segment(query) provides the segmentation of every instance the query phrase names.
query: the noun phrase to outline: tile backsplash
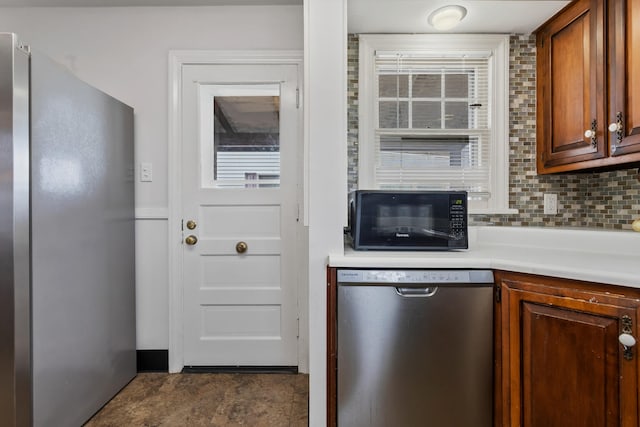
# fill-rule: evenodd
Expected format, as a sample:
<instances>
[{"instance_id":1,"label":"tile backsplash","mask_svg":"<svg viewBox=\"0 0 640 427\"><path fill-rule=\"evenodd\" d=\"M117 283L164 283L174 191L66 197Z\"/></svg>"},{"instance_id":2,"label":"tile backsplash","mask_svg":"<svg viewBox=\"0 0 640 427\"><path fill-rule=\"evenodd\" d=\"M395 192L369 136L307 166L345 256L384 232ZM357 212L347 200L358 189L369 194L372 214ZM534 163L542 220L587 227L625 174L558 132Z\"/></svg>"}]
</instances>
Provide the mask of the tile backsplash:
<instances>
[{"instance_id":1,"label":"tile backsplash","mask_svg":"<svg viewBox=\"0 0 640 427\"><path fill-rule=\"evenodd\" d=\"M551 175L537 175L535 163L536 124L535 35L512 35L510 41L510 110L509 161L510 165L509 194L509 207L519 210L519 214L499 215L471 215L469 222L473 225L534 226L581 227L630 230L633 220L640 217L640 170L636 168L618 171ZM357 189L358 140L358 35L349 35L348 46L348 190ZM543 214L543 193L556 193L558 198L558 215Z\"/></svg>"}]
</instances>

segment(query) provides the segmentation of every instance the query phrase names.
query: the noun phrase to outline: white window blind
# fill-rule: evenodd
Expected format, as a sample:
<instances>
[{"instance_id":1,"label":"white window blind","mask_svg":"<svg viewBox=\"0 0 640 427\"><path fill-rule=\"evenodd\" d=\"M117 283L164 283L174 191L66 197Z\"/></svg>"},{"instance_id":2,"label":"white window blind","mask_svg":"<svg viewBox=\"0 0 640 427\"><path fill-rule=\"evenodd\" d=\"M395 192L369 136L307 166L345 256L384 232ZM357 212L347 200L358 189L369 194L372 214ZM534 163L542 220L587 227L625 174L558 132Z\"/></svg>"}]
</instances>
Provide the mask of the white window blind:
<instances>
[{"instance_id":1,"label":"white window blind","mask_svg":"<svg viewBox=\"0 0 640 427\"><path fill-rule=\"evenodd\" d=\"M430 52L376 51L374 60L375 112L375 155L374 178L376 187L384 189L412 189L467 190L471 199L487 199L491 197L491 165L492 138L490 114L492 110L490 67L491 51L451 52Z\"/></svg>"}]
</instances>

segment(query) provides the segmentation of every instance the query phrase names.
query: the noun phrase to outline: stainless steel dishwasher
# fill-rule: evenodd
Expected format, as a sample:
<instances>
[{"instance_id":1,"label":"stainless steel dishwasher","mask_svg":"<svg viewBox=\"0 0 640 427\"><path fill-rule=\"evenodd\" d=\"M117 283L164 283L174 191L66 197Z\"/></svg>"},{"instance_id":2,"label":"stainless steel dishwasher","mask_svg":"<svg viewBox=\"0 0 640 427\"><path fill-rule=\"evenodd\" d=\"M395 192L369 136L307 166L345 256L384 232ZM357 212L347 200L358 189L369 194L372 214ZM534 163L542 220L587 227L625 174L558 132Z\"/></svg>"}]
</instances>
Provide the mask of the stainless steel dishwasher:
<instances>
[{"instance_id":1,"label":"stainless steel dishwasher","mask_svg":"<svg viewBox=\"0 0 640 427\"><path fill-rule=\"evenodd\" d=\"M339 427L367 426L492 427L493 399L493 273L489 270L366 270L342 269L337 271L337 411Z\"/></svg>"}]
</instances>

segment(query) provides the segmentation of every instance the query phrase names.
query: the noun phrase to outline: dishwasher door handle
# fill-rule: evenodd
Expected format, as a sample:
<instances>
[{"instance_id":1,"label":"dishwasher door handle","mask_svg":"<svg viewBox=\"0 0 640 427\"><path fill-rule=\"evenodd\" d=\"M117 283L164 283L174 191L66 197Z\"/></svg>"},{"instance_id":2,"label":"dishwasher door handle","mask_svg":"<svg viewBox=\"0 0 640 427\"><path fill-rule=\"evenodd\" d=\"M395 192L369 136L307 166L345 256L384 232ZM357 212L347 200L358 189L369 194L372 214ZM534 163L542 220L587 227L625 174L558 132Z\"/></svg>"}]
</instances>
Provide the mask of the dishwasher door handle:
<instances>
[{"instance_id":1,"label":"dishwasher door handle","mask_svg":"<svg viewBox=\"0 0 640 427\"><path fill-rule=\"evenodd\" d=\"M431 297L437 293L438 287L395 287L396 292L399 296L404 297Z\"/></svg>"}]
</instances>

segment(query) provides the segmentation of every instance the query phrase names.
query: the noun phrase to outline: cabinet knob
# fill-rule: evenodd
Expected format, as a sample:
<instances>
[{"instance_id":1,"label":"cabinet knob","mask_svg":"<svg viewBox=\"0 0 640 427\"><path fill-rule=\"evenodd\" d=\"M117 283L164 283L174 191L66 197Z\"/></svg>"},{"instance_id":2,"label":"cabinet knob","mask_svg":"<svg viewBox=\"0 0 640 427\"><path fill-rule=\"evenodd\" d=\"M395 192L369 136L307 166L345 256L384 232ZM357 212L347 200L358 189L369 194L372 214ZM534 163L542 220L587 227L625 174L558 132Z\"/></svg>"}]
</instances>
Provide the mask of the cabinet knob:
<instances>
[{"instance_id":1,"label":"cabinet knob","mask_svg":"<svg viewBox=\"0 0 640 427\"><path fill-rule=\"evenodd\" d=\"M614 123L616 122L612 123L611 123L608 128L611 133L613 133L618 132L621 128L621 124L619 123Z\"/></svg>"},{"instance_id":2,"label":"cabinet knob","mask_svg":"<svg viewBox=\"0 0 640 427\"><path fill-rule=\"evenodd\" d=\"M624 346L622 347L628 348L632 347L636 345L636 340L631 334L623 333L619 335L619 342Z\"/></svg>"},{"instance_id":3,"label":"cabinet knob","mask_svg":"<svg viewBox=\"0 0 640 427\"><path fill-rule=\"evenodd\" d=\"M595 134L595 132L590 129L585 131L584 136L589 139L591 139Z\"/></svg>"}]
</instances>

